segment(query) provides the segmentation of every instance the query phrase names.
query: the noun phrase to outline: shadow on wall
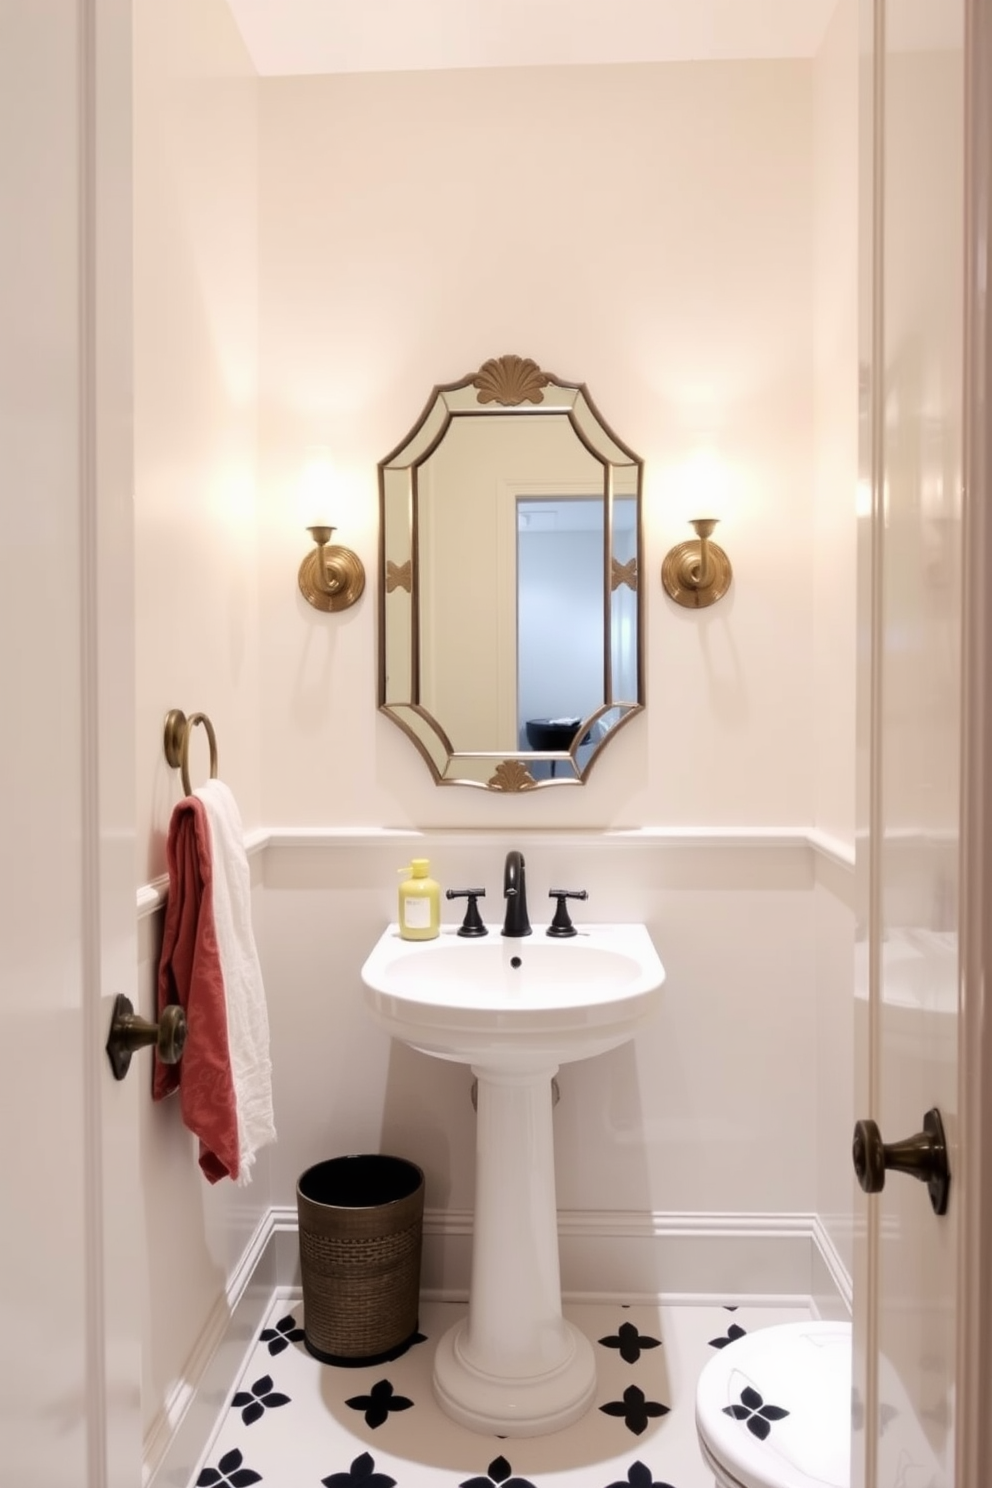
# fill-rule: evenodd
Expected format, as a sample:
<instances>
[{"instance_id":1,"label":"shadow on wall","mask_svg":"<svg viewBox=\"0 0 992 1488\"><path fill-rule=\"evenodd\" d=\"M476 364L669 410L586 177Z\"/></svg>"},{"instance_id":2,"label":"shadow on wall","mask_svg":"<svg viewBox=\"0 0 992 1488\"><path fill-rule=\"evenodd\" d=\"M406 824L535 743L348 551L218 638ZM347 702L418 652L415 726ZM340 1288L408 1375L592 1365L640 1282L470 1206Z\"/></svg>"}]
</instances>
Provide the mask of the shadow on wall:
<instances>
[{"instance_id":1,"label":"shadow on wall","mask_svg":"<svg viewBox=\"0 0 992 1488\"><path fill-rule=\"evenodd\" d=\"M380 1151L414 1161L425 1173L425 1206L430 1210L471 1210L473 1206L475 1158L475 1114L471 1104L472 1072L467 1066L420 1053L393 1039L390 1048L382 1114Z\"/></svg>"},{"instance_id":2,"label":"shadow on wall","mask_svg":"<svg viewBox=\"0 0 992 1488\"><path fill-rule=\"evenodd\" d=\"M699 662L698 672L705 690L711 718L716 723L738 731L748 725L750 713L747 687L740 656L734 637L734 630L730 622L735 602L735 593L733 587L713 610L698 610L682 608L670 601L666 601L667 612L678 623L692 626L698 636Z\"/></svg>"}]
</instances>

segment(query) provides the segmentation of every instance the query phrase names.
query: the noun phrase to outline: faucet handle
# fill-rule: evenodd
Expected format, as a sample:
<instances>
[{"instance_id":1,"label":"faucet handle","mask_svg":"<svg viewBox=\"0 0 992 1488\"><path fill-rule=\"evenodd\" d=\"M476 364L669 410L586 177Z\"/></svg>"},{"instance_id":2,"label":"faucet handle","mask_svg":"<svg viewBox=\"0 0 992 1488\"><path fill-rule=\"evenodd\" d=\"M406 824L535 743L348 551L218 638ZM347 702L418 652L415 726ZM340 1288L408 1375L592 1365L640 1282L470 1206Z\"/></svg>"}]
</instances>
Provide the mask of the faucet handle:
<instances>
[{"instance_id":1,"label":"faucet handle","mask_svg":"<svg viewBox=\"0 0 992 1488\"><path fill-rule=\"evenodd\" d=\"M480 937L488 934L487 928L482 921L479 912L477 902L478 898L485 897L485 888L476 889L446 889L446 899L451 900L464 897L468 900L463 923L456 934L465 937Z\"/></svg>"},{"instance_id":2,"label":"faucet handle","mask_svg":"<svg viewBox=\"0 0 992 1488\"><path fill-rule=\"evenodd\" d=\"M553 919L546 932L548 936L559 938L573 937L578 933L569 916L566 900L571 899L586 900L589 893L585 890L575 890L551 889L548 896L557 900L557 906Z\"/></svg>"}]
</instances>

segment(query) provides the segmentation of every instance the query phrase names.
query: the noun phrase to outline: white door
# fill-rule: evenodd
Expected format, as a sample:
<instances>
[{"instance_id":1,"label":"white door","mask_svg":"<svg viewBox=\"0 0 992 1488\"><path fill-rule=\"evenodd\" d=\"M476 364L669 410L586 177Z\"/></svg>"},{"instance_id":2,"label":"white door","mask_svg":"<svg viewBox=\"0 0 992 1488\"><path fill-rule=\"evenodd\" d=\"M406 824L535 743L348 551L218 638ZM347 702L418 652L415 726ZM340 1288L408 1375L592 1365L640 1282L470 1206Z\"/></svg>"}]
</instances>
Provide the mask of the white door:
<instances>
[{"instance_id":1,"label":"white door","mask_svg":"<svg viewBox=\"0 0 992 1488\"><path fill-rule=\"evenodd\" d=\"M932 1123L935 1107L944 1121L952 1171L959 1157L958 971L961 702L965 193L964 0L863 0L863 216L863 317L865 476L874 496L861 550L862 782L858 866L866 954L860 1000L859 1114L874 1119L886 1145L902 1142ZM959 1186L952 1177L946 1215L935 1214L927 1185L890 1171L878 1196L857 1205L854 1484L879 1488L965 1488L955 1462Z\"/></svg>"},{"instance_id":2,"label":"white door","mask_svg":"<svg viewBox=\"0 0 992 1488\"><path fill-rule=\"evenodd\" d=\"M136 978L133 769L133 636L130 439L130 20L128 0L3 0L0 12L0 636L3 891L0 897L0 1003L5 1041L1 1084L3 1201L0 1210L0 1434L3 1482L23 1488L133 1488L140 1480L140 1266L136 1109L140 1081L114 1082L104 1050L114 993L134 994Z\"/></svg>"}]
</instances>

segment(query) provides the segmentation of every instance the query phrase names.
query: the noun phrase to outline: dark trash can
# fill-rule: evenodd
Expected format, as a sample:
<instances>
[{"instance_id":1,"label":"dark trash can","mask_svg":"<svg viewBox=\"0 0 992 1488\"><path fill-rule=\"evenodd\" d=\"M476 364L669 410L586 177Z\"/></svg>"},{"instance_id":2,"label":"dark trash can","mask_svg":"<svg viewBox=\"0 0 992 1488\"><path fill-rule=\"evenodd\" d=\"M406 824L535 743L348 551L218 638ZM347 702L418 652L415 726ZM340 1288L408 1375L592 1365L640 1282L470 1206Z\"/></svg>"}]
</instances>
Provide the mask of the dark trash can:
<instances>
[{"instance_id":1,"label":"dark trash can","mask_svg":"<svg viewBox=\"0 0 992 1488\"><path fill-rule=\"evenodd\" d=\"M404 1351L418 1331L424 1197L424 1176L419 1166L398 1157L374 1155L347 1155L322 1162L306 1170L298 1180L297 1199L306 1347L312 1355L329 1364L352 1366L379 1363Z\"/></svg>"}]
</instances>

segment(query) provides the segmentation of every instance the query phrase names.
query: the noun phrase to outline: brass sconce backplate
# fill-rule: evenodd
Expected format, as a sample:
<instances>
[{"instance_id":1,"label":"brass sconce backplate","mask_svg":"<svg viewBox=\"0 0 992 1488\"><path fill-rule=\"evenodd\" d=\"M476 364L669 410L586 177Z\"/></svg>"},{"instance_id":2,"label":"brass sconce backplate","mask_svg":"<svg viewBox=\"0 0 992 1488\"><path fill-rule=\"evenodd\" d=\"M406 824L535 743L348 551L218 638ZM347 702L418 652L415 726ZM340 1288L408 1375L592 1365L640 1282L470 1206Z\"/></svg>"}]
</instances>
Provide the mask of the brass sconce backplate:
<instances>
[{"instance_id":1,"label":"brass sconce backplate","mask_svg":"<svg viewBox=\"0 0 992 1488\"><path fill-rule=\"evenodd\" d=\"M346 609L353 605L365 590L365 571L361 561L354 552L345 547L321 545L307 554L300 565L298 577L301 592L309 604L323 612L334 612Z\"/></svg>"},{"instance_id":2,"label":"brass sconce backplate","mask_svg":"<svg viewBox=\"0 0 992 1488\"><path fill-rule=\"evenodd\" d=\"M732 566L726 553L720 546L710 540L710 535L717 522L711 519L696 519L691 524L699 534L699 538L680 543L669 550L663 561L661 575L663 586L672 600L683 607L696 608L708 607L722 598L728 590L733 576Z\"/></svg>"}]
</instances>

